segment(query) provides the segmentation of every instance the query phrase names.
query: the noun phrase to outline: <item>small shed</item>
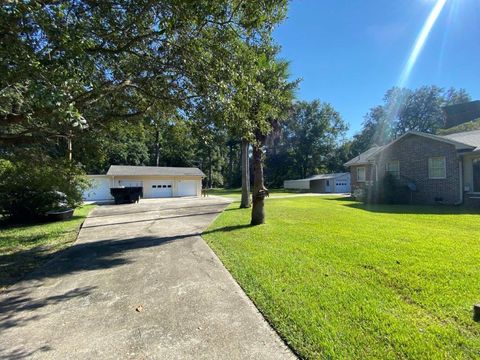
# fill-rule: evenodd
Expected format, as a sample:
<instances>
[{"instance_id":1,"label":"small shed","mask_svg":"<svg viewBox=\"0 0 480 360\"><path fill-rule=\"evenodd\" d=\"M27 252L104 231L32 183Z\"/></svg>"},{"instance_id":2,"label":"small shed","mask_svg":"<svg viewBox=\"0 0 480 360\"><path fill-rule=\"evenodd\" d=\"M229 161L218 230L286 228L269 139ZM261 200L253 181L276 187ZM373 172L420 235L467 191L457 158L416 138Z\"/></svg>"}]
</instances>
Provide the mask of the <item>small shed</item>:
<instances>
[{"instance_id":1,"label":"small shed","mask_svg":"<svg viewBox=\"0 0 480 360\"><path fill-rule=\"evenodd\" d=\"M303 190L316 193L350 193L350 173L333 173L331 174L323 174L315 175L305 179L289 180L284 180L284 189L292 189Z\"/></svg>"}]
</instances>

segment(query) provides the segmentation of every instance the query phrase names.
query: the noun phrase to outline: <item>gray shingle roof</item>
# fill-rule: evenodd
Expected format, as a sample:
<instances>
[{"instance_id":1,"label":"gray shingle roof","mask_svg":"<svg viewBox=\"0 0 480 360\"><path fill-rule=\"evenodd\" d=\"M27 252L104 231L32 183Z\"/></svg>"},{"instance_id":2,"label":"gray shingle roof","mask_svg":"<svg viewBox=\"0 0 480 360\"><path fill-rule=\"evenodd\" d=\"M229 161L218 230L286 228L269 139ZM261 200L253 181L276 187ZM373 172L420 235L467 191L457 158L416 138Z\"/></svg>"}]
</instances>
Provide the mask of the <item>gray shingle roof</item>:
<instances>
[{"instance_id":1,"label":"gray shingle roof","mask_svg":"<svg viewBox=\"0 0 480 360\"><path fill-rule=\"evenodd\" d=\"M465 132L455 133L443 136L442 137L459 142L478 148L480 148L480 130L472 130L474 131L469 131Z\"/></svg>"},{"instance_id":2,"label":"gray shingle roof","mask_svg":"<svg viewBox=\"0 0 480 360\"><path fill-rule=\"evenodd\" d=\"M349 177L350 173L332 173L330 174L321 174L312 176L306 179L299 179L302 180L311 180L328 179L334 179L343 176L348 175Z\"/></svg>"},{"instance_id":3,"label":"gray shingle roof","mask_svg":"<svg viewBox=\"0 0 480 360\"><path fill-rule=\"evenodd\" d=\"M205 177L205 175L199 168L193 167L164 167L142 166L133 166L111 165L106 175L115 176L198 176Z\"/></svg>"},{"instance_id":4,"label":"gray shingle roof","mask_svg":"<svg viewBox=\"0 0 480 360\"><path fill-rule=\"evenodd\" d=\"M450 143L455 146L457 150L476 151L480 151L480 130L469 131L442 136L419 132L412 131L408 132L386 145L382 146L375 146L371 148L344 164L345 166L360 165L368 164L377 154L402 138L406 136L416 135L439 141Z\"/></svg>"},{"instance_id":5,"label":"gray shingle roof","mask_svg":"<svg viewBox=\"0 0 480 360\"><path fill-rule=\"evenodd\" d=\"M373 157L375 155L379 152L385 148L385 146L373 146L373 147L362 153L356 157L350 160L346 163L344 164L345 166L360 165L367 164Z\"/></svg>"}]
</instances>

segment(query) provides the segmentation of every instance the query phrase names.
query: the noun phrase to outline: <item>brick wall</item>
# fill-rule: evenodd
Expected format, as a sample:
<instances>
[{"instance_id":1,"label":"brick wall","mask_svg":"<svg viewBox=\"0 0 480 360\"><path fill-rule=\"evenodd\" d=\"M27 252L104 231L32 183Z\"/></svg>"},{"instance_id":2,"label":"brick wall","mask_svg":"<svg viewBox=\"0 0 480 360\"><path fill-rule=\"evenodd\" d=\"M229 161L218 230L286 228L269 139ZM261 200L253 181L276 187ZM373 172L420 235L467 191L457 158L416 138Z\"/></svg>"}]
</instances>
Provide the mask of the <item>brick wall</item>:
<instances>
[{"instance_id":1,"label":"brick wall","mask_svg":"<svg viewBox=\"0 0 480 360\"><path fill-rule=\"evenodd\" d=\"M351 189L352 193L357 189L362 188L360 189L364 189L366 184L371 183L369 182L375 181L376 176L375 175L375 166L373 165L360 165L356 166L352 166L350 167L351 177ZM359 182L357 178L357 171L356 169L360 167L364 167L365 169L365 182Z\"/></svg>"},{"instance_id":2,"label":"brick wall","mask_svg":"<svg viewBox=\"0 0 480 360\"><path fill-rule=\"evenodd\" d=\"M413 135L408 135L378 154L375 160L377 167L378 180L381 182L385 174L386 163L394 160L398 160L400 169L400 178L398 181L401 186L406 186L410 180L416 183L417 190L412 197L413 203L422 204L436 204L435 198L441 198L445 204L454 204L460 200L460 179L458 159L456 150L454 146L446 143L429 139L424 137ZM446 160L446 179L429 179L428 172L428 159L431 157L438 157L443 155ZM356 181L356 166L351 166L352 183L352 187L362 187L362 184ZM375 173L372 171L367 171L367 178L369 173Z\"/></svg>"}]
</instances>

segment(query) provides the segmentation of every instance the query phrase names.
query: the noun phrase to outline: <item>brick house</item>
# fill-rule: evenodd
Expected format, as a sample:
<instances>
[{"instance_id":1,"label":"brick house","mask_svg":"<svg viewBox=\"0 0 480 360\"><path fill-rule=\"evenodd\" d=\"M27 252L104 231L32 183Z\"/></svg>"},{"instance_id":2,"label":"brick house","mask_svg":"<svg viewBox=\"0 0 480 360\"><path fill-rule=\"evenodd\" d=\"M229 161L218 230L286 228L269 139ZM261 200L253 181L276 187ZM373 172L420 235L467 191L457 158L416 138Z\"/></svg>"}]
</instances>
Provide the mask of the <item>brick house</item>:
<instances>
[{"instance_id":1,"label":"brick house","mask_svg":"<svg viewBox=\"0 0 480 360\"><path fill-rule=\"evenodd\" d=\"M396 179L396 183L404 189L408 189L412 203L421 204L431 204L440 203L453 205L463 203L473 206L480 206L480 130L465 132L441 136L418 132L408 132L385 146L375 146L344 164L350 168L352 192L371 186L384 179L385 174L389 173Z\"/></svg>"}]
</instances>

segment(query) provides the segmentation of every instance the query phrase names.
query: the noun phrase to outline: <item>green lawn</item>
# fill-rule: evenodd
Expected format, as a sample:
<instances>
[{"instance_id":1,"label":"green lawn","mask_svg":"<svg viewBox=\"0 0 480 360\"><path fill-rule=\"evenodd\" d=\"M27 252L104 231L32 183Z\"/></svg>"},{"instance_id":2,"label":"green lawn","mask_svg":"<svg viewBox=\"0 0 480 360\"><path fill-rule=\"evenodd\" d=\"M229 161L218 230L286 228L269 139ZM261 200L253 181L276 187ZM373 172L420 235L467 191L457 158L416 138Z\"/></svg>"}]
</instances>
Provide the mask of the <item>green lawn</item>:
<instances>
[{"instance_id":1,"label":"green lawn","mask_svg":"<svg viewBox=\"0 0 480 360\"><path fill-rule=\"evenodd\" d=\"M213 188L215 189L208 189L208 194L211 195L221 196L240 201L241 197L241 188L231 189ZM270 198L281 196L296 195L300 194L304 191L290 189L286 189L280 188L282 189L269 189Z\"/></svg>"},{"instance_id":2,"label":"green lawn","mask_svg":"<svg viewBox=\"0 0 480 360\"><path fill-rule=\"evenodd\" d=\"M347 199L317 197L298 197L289 199L276 199L266 202L267 224L253 228L248 226L250 209L237 209L238 204L232 204L211 226L203 236L268 320L292 348L303 358L450 359L480 358L480 324L472 321L472 305L480 302L480 215L459 208L441 207L375 206L367 208Z\"/></svg>"},{"instance_id":3,"label":"green lawn","mask_svg":"<svg viewBox=\"0 0 480 360\"><path fill-rule=\"evenodd\" d=\"M0 227L0 290L22 278L26 274L51 259L54 254L68 246L76 239L79 227L89 212L93 209L94 205L87 205L75 210L72 219L66 221L28 225Z\"/></svg>"}]
</instances>

